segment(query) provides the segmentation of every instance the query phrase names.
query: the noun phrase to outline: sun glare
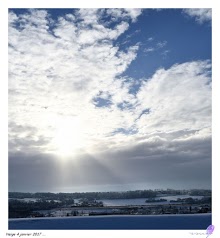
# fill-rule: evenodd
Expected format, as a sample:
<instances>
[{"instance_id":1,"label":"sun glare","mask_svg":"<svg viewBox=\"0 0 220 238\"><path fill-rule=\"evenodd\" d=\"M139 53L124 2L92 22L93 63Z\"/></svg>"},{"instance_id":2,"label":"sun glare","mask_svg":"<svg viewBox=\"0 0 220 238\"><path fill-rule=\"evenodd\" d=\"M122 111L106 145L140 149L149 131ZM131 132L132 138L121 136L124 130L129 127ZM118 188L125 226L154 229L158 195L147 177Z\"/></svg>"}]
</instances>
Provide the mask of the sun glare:
<instances>
[{"instance_id":1,"label":"sun glare","mask_svg":"<svg viewBox=\"0 0 220 238\"><path fill-rule=\"evenodd\" d=\"M55 148L55 153L63 157L67 157L75 154L77 150L78 150L83 147L83 129L82 127L79 119L75 117L70 117L72 118L66 118L61 120L57 123L56 124L56 130L53 142L53 144Z\"/></svg>"}]
</instances>

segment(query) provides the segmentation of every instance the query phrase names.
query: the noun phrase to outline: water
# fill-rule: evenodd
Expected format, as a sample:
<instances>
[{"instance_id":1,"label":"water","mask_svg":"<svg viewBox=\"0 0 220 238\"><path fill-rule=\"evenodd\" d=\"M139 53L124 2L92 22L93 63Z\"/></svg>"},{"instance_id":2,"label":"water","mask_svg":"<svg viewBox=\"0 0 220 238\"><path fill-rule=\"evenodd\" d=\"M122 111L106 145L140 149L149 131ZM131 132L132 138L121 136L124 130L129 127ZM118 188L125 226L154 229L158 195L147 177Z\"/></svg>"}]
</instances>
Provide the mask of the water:
<instances>
[{"instance_id":1,"label":"water","mask_svg":"<svg viewBox=\"0 0 220 238\"><path fill-rule=\"evenodd\" d=\"M99 200L97 201L102 201L104 206L118 206L135 205L148 205L165 204L169 204L170 202L170 200L176 200L179 198L181 199L190 197L194 199L200 199L204 197L202 196L197 196L181 195L177 195L175 196L167 196L159 197L155 198L155 200L159 200L160 198L165 199L167 199L167 201L152 203L146 203L147 198L143 198L129 199L107 199Z\"/></svg>"}]
</instances>

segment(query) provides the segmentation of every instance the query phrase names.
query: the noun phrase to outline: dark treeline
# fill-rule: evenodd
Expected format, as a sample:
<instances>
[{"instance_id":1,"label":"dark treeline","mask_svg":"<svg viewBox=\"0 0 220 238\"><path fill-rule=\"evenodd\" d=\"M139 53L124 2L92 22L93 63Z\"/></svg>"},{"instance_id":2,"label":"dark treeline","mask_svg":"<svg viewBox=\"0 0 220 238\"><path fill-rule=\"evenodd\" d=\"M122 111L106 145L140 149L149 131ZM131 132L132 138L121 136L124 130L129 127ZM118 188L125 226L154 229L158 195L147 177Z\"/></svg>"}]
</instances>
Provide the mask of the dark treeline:
<instances>
[{"instance_id":1,"label":"dark treeline","mask_svg":"<svg viewBox=\"0 0 220 238\"><path fill-rule=\"evenodd\" d=\"M20 218L27 217L33 215L35 215L36 216L40 214L36 211L43 210L48 210L59 207L63 204L61 204L57 203L53 201L44 201L40 200L36 202L31 202L29 203L23 202L16 200L11 200L9 203L9 218Z\"/></svg>"},{"instance_id":2,"label":"dark treeline","mask_svg":"<svg viewBox=\"0 0 220 238\"><path fill-rule=\"evenodd\" d=\"M87 199L123 199L144 198L154 198L163 194L172 195L178 195L185 194L193 196L193 195L202 196L211 196L211 190L198 189L188 190L178 190L169 189L165 190L138 190L134 191L112 192L93 192L77 193L79 192L73 193L52 193L48 192L44 193L29 193L13 192L9 192L9 198L14 198L18 199L27 198L43 199L50 200L62 200L86 198Z\"/></svg>"},{"instance_id":3,"label":"dark treeline","mask_svg":"<svg viewBox=\"0 0 220 238\"><path fill-rule=\"evenodd\" d=\"M174 200L169 201L172 203L180 203L184 204L182 203L189 204L203 204L208 203L206 204L211 204L212 200L212 198L208 196L206 196L200 199L195 199L190 197L188 198L183 198L181 199L179 198L175 200Z\"/></svg>"},{"instance_id":4,"label":"dark treeline","mask_svg":"<svg viewBox=\"0 0 220 238\"><path fill-rule=\"evenodd\" d=\"M9 198L14 198L18 199L27 198L46 199L50 200L54 199L59 200L70 199L78 199L82 198L93 199L118 199L147 198L152 198L156 197L157 193L156 191L150 190L139 190L135 191L115 192L96 192L76 193L27 193L13 192L9 192Z\"/></svg>"}]
</instances>

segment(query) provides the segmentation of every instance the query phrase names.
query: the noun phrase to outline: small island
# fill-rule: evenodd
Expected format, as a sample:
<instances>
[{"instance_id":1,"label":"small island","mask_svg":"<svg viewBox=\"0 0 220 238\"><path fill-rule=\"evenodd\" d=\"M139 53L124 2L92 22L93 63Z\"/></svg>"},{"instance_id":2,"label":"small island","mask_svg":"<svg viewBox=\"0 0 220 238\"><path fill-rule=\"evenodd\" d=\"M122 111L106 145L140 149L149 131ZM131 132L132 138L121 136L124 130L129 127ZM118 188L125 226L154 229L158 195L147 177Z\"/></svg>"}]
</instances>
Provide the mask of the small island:
<instances>
[{"instance_id":1,"label":"small island","mask_svg":"<svg viewBox=\"0 0 220 238\"><path fill-rule=\"evenodd\" d=\"M148 199L144 202L148 203L152 203L161 202L165 202L168 200L166 199L161 199L163 198L159 199L153 199L155 198L151 199Z\"/></svg>"}]
</instances>

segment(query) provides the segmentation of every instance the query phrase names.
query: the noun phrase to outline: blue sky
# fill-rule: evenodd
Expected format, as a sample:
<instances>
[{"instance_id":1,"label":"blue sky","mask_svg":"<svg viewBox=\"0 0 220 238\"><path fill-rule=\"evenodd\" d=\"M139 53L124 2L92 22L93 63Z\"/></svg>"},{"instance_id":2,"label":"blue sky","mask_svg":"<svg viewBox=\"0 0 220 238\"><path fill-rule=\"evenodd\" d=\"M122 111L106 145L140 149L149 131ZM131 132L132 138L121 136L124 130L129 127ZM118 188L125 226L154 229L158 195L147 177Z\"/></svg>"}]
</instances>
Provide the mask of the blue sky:
<instances>
[{"instance_id":1,"label":"blue sky","mask_svg":"<svg viewBox=\"0 0 220 238\"><path fill-rule=\"evenodd\" d=\"M136 78L149 77L160 67L168 68L177 63L182 63L188 61L211 59L211 25L209 21L202 24L195 24L195 19L188 16L184 13L182 9L170 9L158 11L146 9L137 22L133 24L127 35L123 37L122 42L126 40L130 33L132 36L127 39L134 44L140 42L141 44L138 55L139 57L134 61L132 63L125 73ZM137 28L138 33L134 33Z\"/></svg>"},{"instance_id":2,"label":"blue sky","mask_svg":"<svg viewBox=\"0 0 220 238\"><path fill-rule=\"evenodd\" d=\"M211 182L211 20L211 9L9 9L9 189L15 191L92 191L159 188L211 188Z\"/></svg>"}]
</instances>

